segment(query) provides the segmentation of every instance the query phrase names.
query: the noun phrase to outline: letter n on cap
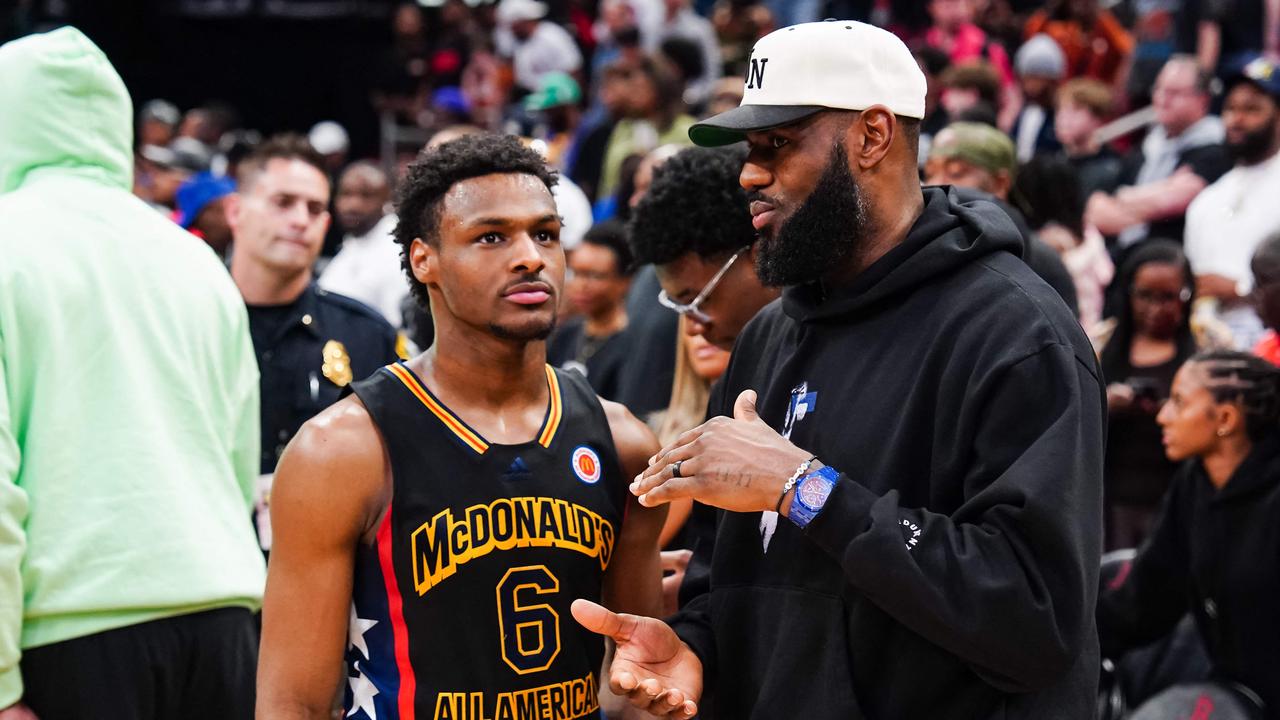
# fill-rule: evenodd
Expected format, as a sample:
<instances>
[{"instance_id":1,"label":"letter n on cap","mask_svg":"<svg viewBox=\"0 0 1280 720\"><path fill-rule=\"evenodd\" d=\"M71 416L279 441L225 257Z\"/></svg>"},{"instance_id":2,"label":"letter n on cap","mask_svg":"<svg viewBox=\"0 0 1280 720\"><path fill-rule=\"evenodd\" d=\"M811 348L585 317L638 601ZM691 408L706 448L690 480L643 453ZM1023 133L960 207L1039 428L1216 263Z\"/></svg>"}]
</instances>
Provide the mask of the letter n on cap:
<instances>
[{"instance_id":1,"label":"letter n on cap","mask_svg":"<svg viewBox=\"0 0 1280 720\"><path fill-rule=\"evenodd\" d=\"M750 61L750 68L748 77L747 88L750 89L762 88L765 68L769 58L757 59L753 57Z\"/></svg>"}]
</instances>

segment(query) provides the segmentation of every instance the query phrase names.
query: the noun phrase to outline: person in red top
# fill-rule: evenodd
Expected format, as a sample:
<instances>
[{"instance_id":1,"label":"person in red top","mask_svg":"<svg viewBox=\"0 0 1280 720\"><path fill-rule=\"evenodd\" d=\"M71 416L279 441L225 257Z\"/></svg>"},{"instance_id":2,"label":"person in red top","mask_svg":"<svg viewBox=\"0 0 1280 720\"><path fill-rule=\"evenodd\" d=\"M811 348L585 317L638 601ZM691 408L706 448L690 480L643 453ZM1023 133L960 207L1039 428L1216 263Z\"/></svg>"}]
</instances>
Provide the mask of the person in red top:
<instances>
[{"instance_id":1,"label":"person in red top","mask_svg":"<svg viewBox=\"0 0 1280 720\"><path fill-rule=\"evenodd\" d=\"M1133 37L1109 11L1099 7L1098 0L1053 0L1029 18L1024 30L1024 36L1028 39L1040 33L1048 34L1061 46L1067 59L1067 77L1093 77L1115 87L1122 87L1134 46Z\"/></svg>"},{"instance_id":2,"label":"person in red top","mask_svg":"<svg viewBox=\"0 0 1280 720\"><path fill-rule=\"evenodd\" d=\"M1251 261L1251 268L1254 275L1254 303L1260 317L1267 329L1266 333L1253 349L1254 354L1276 365L1280 365L1280 334L1276 333L1280 325L1280 231L1277 231L1264 240L1255 251Z\"/></svg>"},{"instance_id":3,"label":"person in red top","mask_svg":"<svg viewBox=\"0 0 1280 720\"><path fill-rule=\"evenodd\" d=\"M1015 78L1008 54L1003 47L990 39L984 31L975 24L976 9L973 0L930 0L927 8L933 23L924 35L925 43L946 53L953 65L982 60L990 62L1000 75L1002 88L1008 89L1014 85Z\"/></svg>"}]
</instances>

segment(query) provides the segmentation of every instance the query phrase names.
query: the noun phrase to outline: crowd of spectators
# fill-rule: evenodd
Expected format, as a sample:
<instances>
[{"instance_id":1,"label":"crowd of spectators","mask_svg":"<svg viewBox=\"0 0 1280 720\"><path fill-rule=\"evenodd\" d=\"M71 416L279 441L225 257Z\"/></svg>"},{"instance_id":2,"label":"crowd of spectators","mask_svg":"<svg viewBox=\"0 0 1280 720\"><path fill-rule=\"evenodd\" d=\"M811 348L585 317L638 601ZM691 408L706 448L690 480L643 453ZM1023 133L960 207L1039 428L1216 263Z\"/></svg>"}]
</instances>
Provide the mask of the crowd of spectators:
<instances>
[{"instance_id":1,"label":"crowd of spectators","mask_svg":"<svg viewBox=\"0 0 1280 720\"><path fill-rule=\"evenodd\" d=\"M927 0L807 1L723 0L445 0L384 8L391 38L368 85L368 103L392 127L414 130L437 144L466 133L510 132L539 150L562 179L554 192L562 214L569 273L559 327L548 343L550 363L583 372L600 396L623 403L653 427L664 444L699 423L740 330L777 293L753 276L751 220L735 175L744 158L737 151L690 149L689 128L699 119L738 105L744 93L753 41L779 27L836 14L890 28L911 46L929 84L919 155L921 183L953 185L973 201L991 200L1004 209L1024 240L1023 259L1063 297L1093 341L1106 382L1109 422L1105 469L1105 546L1110 550L1141 547L1159 527L1166 556L1178 542L1167 509L1195 503L1186 490L1167 500L1182 458L1166 453L1171 419L1161 412L1179 386L1209 387L1218 403L1235 398L1228 376L1251 379L1236 391L1252 398L1262 372L1240 353L1280 362L1280 248L1280 3L1273 0ZM252 339L262 371L262 477L270 476L276 458L301 421L335 399L353 375L432 344L431 317L410 295L394 238L396 181L421 146L397 141L380 157L353 157L347 130L323 117L288 140L302 149L283 153L225 102L182 109L160 98L136 104L131 189L135 196L208 244L229 270L250 309ZM378 337L377 359L330 327L313 341L324 355L273 371L272 350L289 327L321 321L317 310L299 310L303 290L354 299L365 337ZM292 182L271 161L305 156L310 207L297 209L306 252L285 258L266 225L273 196L254 196L268 182ZM691 548L715 517L684 506L673 511L661 538L670 550ZM1162 622L1146 621L1115 647L1155 639L1189 608L1165 608ZM1112 624L1140 614L1142 596L1132 592L1106 606ZM1271 405L1246 421L1258 447L1272 448L1257 424L1274 421ZM268 526L258 528L263 549L270 547ZM271 485L258 481L260 501Z\"/></svg>"}]
</instances>

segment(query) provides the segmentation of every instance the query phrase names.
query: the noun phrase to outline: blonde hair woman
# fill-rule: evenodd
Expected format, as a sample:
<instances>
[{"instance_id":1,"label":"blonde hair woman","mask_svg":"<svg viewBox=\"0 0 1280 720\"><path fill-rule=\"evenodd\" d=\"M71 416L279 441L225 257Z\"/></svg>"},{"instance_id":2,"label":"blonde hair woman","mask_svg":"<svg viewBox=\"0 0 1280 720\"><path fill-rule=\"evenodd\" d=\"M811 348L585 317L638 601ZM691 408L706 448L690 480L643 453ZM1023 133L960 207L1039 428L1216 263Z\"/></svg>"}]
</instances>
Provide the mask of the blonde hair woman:
<instances>
[{"instance_id":1,"label":"blonde hair woman","mask_svg":"<svg viewBox=\"0 0 1280 720\"><path fill-rule=\"evenodd\" d=\"M660 411L651 416L650 423L662 445L666 446L684 432L700 425L705 419L711 384L724 373L729 361L730 353L711 344L700 335L689 335L686 320L682 315L679 322L675 372L670 402L666 410ZM667 547L677 536L686 523L692 508L692 499L673 501L669 507L667 519L660 535L660 547Z\"/></svg>"}]
</instances>

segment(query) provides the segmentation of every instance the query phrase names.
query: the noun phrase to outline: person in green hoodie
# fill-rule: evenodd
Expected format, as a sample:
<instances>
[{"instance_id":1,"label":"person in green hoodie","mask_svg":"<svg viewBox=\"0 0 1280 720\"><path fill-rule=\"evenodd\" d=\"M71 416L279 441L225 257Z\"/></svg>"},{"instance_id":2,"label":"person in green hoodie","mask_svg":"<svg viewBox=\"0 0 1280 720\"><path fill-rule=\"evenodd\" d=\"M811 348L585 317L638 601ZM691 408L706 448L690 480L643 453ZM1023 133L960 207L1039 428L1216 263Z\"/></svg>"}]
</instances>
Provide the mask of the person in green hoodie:
<instances>
[{"instance_id":1,"label":"person in green hoodie","mask_svg":"<svg viewBox=\"0 0 1280 720\"><path fill-rule=\"evenodd\" d=\"M0 46L0 351L0 718L246 718L252 714L257 635L252 614L260 605L266 570L250 523L251 493L258 466L258 382L245 308L231 279L210 248L131 195L132 104L122 81L98 47L71 27Z\"/></svg>"}]
</instances>

